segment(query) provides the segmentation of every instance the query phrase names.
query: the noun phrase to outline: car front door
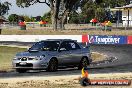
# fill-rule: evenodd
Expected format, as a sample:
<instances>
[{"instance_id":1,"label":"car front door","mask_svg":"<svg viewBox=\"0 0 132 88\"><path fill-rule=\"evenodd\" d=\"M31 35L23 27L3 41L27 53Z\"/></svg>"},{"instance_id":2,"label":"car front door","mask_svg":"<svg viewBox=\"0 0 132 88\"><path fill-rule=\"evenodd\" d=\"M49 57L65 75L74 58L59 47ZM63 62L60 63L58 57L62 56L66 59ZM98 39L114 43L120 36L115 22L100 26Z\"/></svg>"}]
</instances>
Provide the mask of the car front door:
<instances>
[{"instance_id":1,"label":"car front door","mask_svg":"<svg viewBox=\"0 0 132 88\"><path fill-rule=\"evenodd\" d=\"M70 55L71 53L68 46L68 42L67 41L63 41L65 42L62 42L59 48L58 53L58 65L61 66L68 66L71 59L70 60Z\"/></svg>"}]
</instances>

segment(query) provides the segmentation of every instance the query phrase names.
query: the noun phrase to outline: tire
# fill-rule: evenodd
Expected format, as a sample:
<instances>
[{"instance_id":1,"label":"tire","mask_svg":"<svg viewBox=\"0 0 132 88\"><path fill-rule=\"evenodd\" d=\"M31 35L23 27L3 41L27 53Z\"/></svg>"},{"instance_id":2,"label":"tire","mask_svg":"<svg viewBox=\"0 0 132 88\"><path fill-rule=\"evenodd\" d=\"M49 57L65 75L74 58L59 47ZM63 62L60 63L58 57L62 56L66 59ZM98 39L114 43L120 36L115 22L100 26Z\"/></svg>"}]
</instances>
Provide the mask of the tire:
<instances>
[{"instance_id":1,"label":"tire","mask_svg":"<svg viewBox=\"0 0 132 88\"><path fill-rule=\"evenodd\" d=\"M89 64L89 62L87 58L85 57L83 57L80 62L79 66L78 67L79 70L83 68L83 67L87 67Z\"/></svg>"},{"instance_id":2,"label":"tire","mask_svg":"<svg viewBox=\"0 0 132 88\"><path fill-rule=\"evenodd\" d=\"M57 71L58 67L58 63L56 59L51 59L48 66L47 71L53 72Z\"/></svg>"},{"instance_id":3,"label":"tire","mask_svg":"<svg viewBox=\"0 0 132 88\"><path fill-rule=\"evenodd\" d=\"M28 71L25 69L16 69L16 72L20 73L24 73Z\"/></svg>"}]
</instances>

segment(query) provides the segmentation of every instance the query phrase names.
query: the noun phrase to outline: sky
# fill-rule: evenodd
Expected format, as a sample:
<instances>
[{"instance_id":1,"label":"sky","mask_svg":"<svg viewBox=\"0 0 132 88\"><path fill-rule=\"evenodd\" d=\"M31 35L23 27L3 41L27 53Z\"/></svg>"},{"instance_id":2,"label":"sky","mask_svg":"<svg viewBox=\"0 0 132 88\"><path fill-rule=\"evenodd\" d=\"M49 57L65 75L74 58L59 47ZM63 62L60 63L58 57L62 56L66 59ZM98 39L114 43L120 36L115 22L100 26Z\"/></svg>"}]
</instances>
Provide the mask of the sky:
<instances>
[{"instance_id":1,"label":"sky","mask_svg":"<svg viewBox=\"0 0 132 88\"><path fill-rule=\"evenodd\" d=\"M8 15L12 14L24 15L33 16L33 17L38 16L43 16L44 14L45 13L51 10L50 9L46 4L43 3L39 4L41 3L35 4L27 8L21 8L16 5L16 0L0 0L0 2L4 2L7 1L11 3L12 5L10 8L9 13L10 14L6 15L7 18L9 16Z\"/></svg>"}]
</instances>

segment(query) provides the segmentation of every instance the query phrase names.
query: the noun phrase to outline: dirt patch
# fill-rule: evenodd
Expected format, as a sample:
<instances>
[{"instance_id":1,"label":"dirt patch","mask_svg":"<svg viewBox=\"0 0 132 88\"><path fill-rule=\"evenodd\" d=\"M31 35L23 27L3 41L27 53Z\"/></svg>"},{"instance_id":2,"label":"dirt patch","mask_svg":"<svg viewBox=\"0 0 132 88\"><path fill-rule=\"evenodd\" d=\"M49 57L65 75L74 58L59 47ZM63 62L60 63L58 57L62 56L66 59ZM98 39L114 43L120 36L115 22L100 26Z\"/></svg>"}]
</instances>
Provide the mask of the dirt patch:
<instances>
[{"instance_id":1,"label":"dirt patch","mask_svg":"<svg viewBox=\"0 0 132 88\"><path fill-rule=\"evenodd\" d=\"M28 77L16 78L12 78L0 79L0 88L83 88L79 83L78 78L79 80L80 75L70 75L68 76L57 76L41 77L30 77L26 78ZM114 73L110 73L106 74L90 74L89 77L91 79L127 79L132 80L132 73L118 73L112 74ZM121 87L120 85L119 87L115 86L110 87L108 86L92 86L89 88L105 88L103 87L108 88L131 88L132 86L127 86L127 87L125 86Z\"/></svg>"},{"instance_id":2,"label":"dirt patch","mask_svg":"<svg viewBox=\"0 0 132 88\"><path fill-rule=\"evenodd\" d=\"M102 53L96 52L92 52L91 55L91 57L94 63L95 62L102 61L107 59L108 57L108 56Z\"/></svg>"},{"instance_id":3,"label":"dirt patch","mask_svg":"<svg viewBox=\"0 0 132 88\"><path fill-rule=\"evenodd\" d=\"M10 84L11 83L4 83L0 84L0 88L73 88L77 86L75 85L70 83L64 84L60 84L52 83L47 80L48 81L38 81L40 80L36 81L30 80L32 81L27 81L14 83Z\"/></svg>"}]
</instances>

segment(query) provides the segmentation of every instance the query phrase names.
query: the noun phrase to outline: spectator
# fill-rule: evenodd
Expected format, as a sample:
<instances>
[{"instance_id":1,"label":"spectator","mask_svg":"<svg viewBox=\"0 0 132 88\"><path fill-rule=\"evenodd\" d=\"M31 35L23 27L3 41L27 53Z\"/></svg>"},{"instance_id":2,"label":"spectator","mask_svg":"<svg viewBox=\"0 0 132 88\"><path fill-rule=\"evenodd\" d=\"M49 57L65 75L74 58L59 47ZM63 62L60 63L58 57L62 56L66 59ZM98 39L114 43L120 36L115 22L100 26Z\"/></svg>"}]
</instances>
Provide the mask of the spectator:
<instances>
[{"instance_id":1,"label":"spectator","mask_svg":"<svg viewBox=\"0 0 132 88\"><path fill-rule=\"evenodd\" d=\"M111 31L112 29L112 23L109 21L104 21L106 22L102 23L101 24L103 28L102 27L103 32L105 30Z\"/></svg>"},{"instance_id":2,"label":"spectator","mask_svg":"<svg viewBox=\"0 0 132 88\"><path fill-rule=\"evenodd\" d=\"M98 21L96 18L94 18L91 20L90 21L92 24L92 26L96 26L96 25Z\"/></svg>"}]
</instances>

